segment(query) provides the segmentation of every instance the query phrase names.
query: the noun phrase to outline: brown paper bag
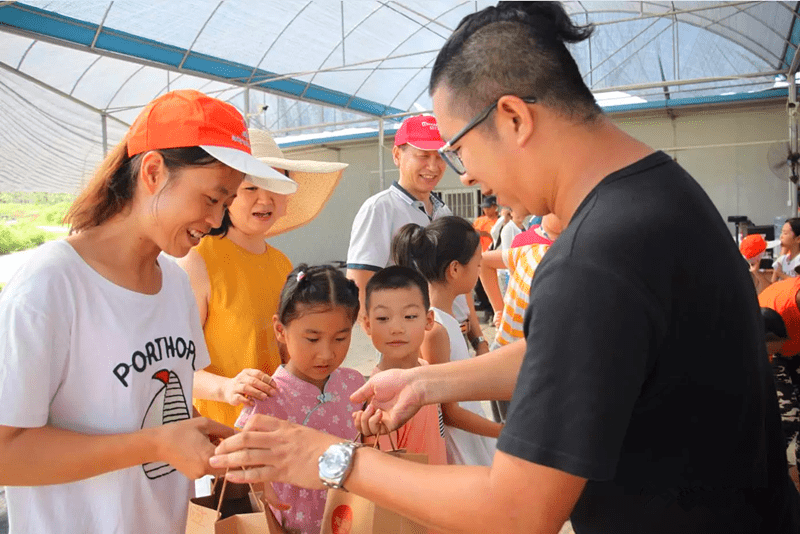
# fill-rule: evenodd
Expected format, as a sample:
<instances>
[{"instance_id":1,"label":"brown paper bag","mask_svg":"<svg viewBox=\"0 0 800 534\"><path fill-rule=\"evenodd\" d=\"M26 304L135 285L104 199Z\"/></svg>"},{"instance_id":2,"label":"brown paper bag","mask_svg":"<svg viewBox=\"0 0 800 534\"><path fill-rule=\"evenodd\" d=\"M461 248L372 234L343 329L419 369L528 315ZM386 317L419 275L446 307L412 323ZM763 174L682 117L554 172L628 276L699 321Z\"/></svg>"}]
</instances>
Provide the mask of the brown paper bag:
<instances>
[{"instance_id":1,"label":"brown paper bag","mask_svg":"<svg viewBox=\"0 0 800 534\"><path fill-rule=\"evenodd\" d=\"M366 499L343 490L330 489L328 493L322 523L321 534L428 534L428 529L394 512L381 507ZM408 460L428 464L428 457L424 454L408 453L403 450L395 449L386 453Z\"/></svg>"},{"instance_id":2,"label":"brown paper bag","mask_svg":"<svg viewBox=\"0 0 800 534\"><path fill-rule=\"evenodd\" d=\"M186 530L186 534L284 534L284 530L279 525L270 508L261 501L261 492L256 492L252 485L228 484L227 479L223 479L221 488L218 492L218 479L214 485L214 490L210 496L192 498L189 503Z\"/></svg>"}]
</instances>

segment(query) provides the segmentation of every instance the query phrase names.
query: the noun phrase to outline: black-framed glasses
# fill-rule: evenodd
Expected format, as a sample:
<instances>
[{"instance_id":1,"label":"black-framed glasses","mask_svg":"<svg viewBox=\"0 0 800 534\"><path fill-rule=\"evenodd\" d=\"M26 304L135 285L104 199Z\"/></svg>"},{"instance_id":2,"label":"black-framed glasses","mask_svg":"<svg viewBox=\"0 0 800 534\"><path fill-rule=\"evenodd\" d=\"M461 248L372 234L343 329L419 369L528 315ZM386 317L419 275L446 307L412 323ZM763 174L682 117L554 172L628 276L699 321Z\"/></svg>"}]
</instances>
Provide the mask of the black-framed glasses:
<instances>
[{"instance_id":1,"label":"black-framed glasses","mask_svg":"<svg viewBox=\"0 0 800 534\"><path fill-rule=\"evenodd\" d=\"M497 105L501 96L477 115L448 142L442 147L438 151L443 159L458 175L462 175L466 173L466 169L457 151L452 150L452 146L458 143L463 137L487 118ZM536 103L536 97L520 97L525 103Z\"/></svg>"}]
</instances>

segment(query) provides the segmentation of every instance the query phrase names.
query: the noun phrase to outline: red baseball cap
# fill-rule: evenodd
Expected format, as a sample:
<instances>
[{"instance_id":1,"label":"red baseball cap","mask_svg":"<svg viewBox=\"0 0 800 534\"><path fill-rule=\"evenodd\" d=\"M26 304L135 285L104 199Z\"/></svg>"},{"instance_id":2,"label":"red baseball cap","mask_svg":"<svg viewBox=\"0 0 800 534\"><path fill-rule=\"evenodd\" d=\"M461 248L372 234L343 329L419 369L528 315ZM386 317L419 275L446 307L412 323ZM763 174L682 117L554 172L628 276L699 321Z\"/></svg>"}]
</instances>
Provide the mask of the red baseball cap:
<instances>
[{"instance_id":1,"label":"red baseball cap","mask_svg":"<svg viewBox=\"0 0 800 534\"><path fill-rule=\"evenodd\" d=\"M199 146L219 161L255 179L254 184L273 191L279 181L285 194L296 192L297 184L282 173L252 156L247 126L240 112L232 105L194 90L177 90L165 94L150 102L136 119L127 134L127 151L129 157L152 150Z\"/></svg>"},{"instance_id":2,"label":"red baseball cap","mask_svg":"<svg viewBox=\"0 0 800 534\"><path fill-rule=\"evenodd\" d=\"M404 144L408 144L415 148L422 150L437 150L446 144L441 138L436 120L433 116L427 115L408 117L402 124L396 133L394 142L395 146L400 146Z\"/></svg>"}]
</instances>

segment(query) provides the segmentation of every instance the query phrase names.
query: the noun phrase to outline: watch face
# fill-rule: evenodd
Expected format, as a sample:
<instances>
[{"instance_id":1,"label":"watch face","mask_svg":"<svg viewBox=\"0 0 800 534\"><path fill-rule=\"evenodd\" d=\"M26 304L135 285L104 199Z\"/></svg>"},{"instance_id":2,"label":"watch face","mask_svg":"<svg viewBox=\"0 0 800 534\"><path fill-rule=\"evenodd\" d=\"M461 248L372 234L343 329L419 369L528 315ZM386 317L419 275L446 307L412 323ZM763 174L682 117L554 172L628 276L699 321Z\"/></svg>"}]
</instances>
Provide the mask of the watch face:
<instances>
[{"instance_id":1,"label":"watch face","mask_svg":"<svg viewBox=\"0 0 800 534\"><path fill-rule=\"evenodd\" d=\"M330 479L337 479L343 475L348 465L351 453L349 448L339 444L330 447L321 457L319 462L320 476Z\"/></svg>"}]
</instances>

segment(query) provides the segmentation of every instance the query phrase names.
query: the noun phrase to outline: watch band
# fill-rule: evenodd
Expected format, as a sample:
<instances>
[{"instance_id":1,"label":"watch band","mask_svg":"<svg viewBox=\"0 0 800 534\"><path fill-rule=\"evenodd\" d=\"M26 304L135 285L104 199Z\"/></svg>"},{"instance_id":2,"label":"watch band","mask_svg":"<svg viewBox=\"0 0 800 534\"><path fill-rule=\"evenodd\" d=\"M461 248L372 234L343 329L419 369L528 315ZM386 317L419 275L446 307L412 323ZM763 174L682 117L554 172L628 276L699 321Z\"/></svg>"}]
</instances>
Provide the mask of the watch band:
<instances>
[{"instance_id":1,"label":"watch band","mask_svg":"<svg viewBox=\"0 0 800 534\"><path fill-rule=\"evenodd\" d=\"M322 463L323 459L333 447L344 447L349 449L349 456L347 460L347 464L344 469L343 473L335 479L322 476L322 471L320 474L320 481L327 487L333 489L340 489L347 491L343 486L345 480L352 469L355 451L362 444L352 441L347 442L341 442L333 445L320 456L319 462Z\"/></svg>"},{"instance_id":2,"label":"watch band","mask_svg":"<svg viewBox=\"0 0 800 534\"><path fill-rule=\"evenodd\" d=\"M470 342L474 349L477 349L477 346L481 343L485 343L486 339L482 336L477 336L479 337L471 338Z\"/></svg>"}]
</instances>

